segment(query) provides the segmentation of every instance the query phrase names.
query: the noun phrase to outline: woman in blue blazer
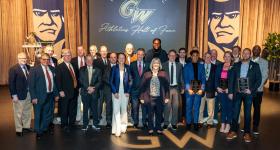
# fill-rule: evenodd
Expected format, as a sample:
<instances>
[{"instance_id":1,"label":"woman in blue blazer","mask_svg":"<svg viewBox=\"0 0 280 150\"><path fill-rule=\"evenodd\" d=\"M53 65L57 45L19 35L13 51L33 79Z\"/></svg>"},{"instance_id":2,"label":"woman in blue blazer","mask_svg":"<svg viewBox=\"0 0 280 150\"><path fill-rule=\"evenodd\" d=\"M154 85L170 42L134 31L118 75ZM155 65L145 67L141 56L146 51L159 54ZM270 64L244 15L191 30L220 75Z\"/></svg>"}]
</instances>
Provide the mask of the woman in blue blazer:
<instances>
[{"instance_id":1,"label":"woman in blue blazer","mask_svg":"<svg viewBox=\"0 0 280 150\"><path fill-rule=\"evenodd\" d=\"M232 71L231 68L232 68L233 60L233 56L231 52L225 52L224 55L224 63L218 65L216 70L215 81L215 87L217 91L218 95L217 96L221 102L221 125L220 132L224 133L228 133L230 129L230 126L232 118L233 108L232 104L232 100L229 99L228 94L228 83L230 75Z\"/></svg>"},{"instance_id":2,"label":"woman in blue blazer","mask_svg":"<svg viewBox=\"0 0 280 150\"><path fill-rule=\"evenodd\" d=\"M130 86L130 71L129 66L125 64L126 57L125 54L121 53L119 54L118 55L118 64L113 67L111 71L110 80L112 95L113 110L112 125L112 134L116 135L118 138L121 134L126 132L128 120L127 115L127 107L129 98Z\"/></svg>"}]
</instances>

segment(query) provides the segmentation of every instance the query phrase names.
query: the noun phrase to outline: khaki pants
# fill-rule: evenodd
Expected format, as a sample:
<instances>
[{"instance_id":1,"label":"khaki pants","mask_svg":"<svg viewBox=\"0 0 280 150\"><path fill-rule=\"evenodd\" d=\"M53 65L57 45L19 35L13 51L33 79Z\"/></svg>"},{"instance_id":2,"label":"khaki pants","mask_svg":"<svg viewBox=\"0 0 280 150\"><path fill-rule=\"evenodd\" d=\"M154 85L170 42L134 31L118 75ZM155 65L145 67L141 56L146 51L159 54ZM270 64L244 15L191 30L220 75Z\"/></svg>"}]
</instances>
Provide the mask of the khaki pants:
<instances>
[{"instance_id":1,"label":"khaki pants","mask_svg":"<svg viewBox=\"0 0 280 150\"><path fill-rule=\"evenodd\" d=\"M204 120L203 116L204 112L205 104L207 101L207 105L208 115L207 124L212 125L213 125L214 114L215 106L215 98L206 98L206 96L204 96L201 101L200 109L199 118L199 123L205 123L203 122Z\"/></svg>"},{"instance_id":2,"label":"khaki pants","mask_svg":"<svg viewBox=\"0 0 280 150\"><path fill-rule=\"evenodd\" d=\"M180 94L177 88L170 88L170 100L165 104L164 109L164 123L165 125L169 125L170 121L169 122L170 118L170 112L172 112L171 117L171 125L177 125L178 121L178 112L179 100L179 96Z\"/></svg>"},{"instance_id":3,"label":"khaki pants","mask_svg":"<svg viewBox=\"0 0 280 150\"><path fill-rule=\"evenodd\" d=\"M16 132L22 132L22 128L30 128L32 112L32 105L30 95L28 92L26 99L24 100L20 100L16 103L13 103L14 117Z\"/></svg>"}]
</instances>

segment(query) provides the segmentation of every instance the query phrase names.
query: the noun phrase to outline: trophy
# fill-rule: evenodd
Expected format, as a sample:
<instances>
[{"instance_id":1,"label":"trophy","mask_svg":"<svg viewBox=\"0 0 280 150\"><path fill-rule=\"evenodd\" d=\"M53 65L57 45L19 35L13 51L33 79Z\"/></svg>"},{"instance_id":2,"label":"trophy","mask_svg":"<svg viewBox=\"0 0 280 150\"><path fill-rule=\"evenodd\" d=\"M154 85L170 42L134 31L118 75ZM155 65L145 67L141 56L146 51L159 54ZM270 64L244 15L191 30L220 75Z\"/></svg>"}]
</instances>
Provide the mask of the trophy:
<instances>
[{"instance_id":1,"label":"trophy","mask_svg":"<svg viewBox=\"0 0 280 150\"><path fill-rule=\"evenodd\" d=\"M191 80L190 89L194 91L194 93L197 93L201 88L201 81L199 80Z\"/></svg>"},{"instance_id":2,"label":"trophy","mask_svg":"<svg viewBox=\"0 0 280 150\"><path fill-rule=\"evenodd\" d=\"M249 89L249 79L247 78L238 78L237 83L238 81L238 92L243 93L244 93L246 89Z\"/></svg>"},{"instance_id":3,"label":"trophy","mask_svg":"<svg viewBox=\"0 0 280 150\"><path fill-rule=\"evenodd\" d=\"M220 79L220 88L224 90L228 88L228 80L226 79Z\"/></svg>"}]
</instances>

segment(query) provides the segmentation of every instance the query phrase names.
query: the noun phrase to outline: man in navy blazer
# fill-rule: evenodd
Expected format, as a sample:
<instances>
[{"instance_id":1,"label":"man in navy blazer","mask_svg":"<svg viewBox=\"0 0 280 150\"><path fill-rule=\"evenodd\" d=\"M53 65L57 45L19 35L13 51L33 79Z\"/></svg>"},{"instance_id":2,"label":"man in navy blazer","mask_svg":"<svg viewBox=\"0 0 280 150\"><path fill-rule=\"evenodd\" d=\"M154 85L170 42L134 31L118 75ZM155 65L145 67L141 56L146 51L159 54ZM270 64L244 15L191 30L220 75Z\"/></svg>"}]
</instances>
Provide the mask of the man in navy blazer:
<instances>
[{"instance_id":1,"label":"man in navy blazer","mask_svg":"<svg viewBox=\"0 0 280 150\"><path fill-rule=\"evenodd\" d=\"M187 64L184 68L183 74L184 78L185 87L186 93L186 128L188 131L191 127L191 124L194 123L194 129L198 131L199 108L200 110L201 97L205 88L205 82L206 82L204 65L203 64L198 62L199 55L199 51L197 50L193 50L189 53L191 54L192 62ZM199 90L195 92L193 88L192 90L191 82L194 81L199 81L201 86Z\"/></svg>"},{"instance_id":2,"label":"man in navy blazer","mask_svg":"<svg viewBox=\"0 0 280 150\"><path fill-rule=\"evenodd\" d=\"M48 54L44 53L43 53L40 60L41 64L31 69L29 79L28 77L29 83L30 94L31 96L32 102L34 106L34 127L37 134L37 139L40 139L44 131L47 131L50 124L53 118L52 113L53 109L51 108L51 104L53 100L58 100L58 93L55 82L55 68L49 65L49 60L50 58Z\"/></svg>"},{"instance_id":3,"label":"man in navy blazer","mask_svg":"<svg viewBox=\"0 0 280 150\"><path fill-rule=\"evenodd\" d=\"M9 88L10 92L13 102L14 116L16 132L16 135L21 136L23 136L23 131L33 131L30 129L31 119L31 115L32 107L30 95L28 88L28 84L27 80L29 73L30 66L28 65L27 64L27 58L26 53L22 52L17 55L18 60L17 64L10 68L9 73L9 80L8 78L9 84Z\"/></svg>"},{"instance_id":4,"label":"man in navy blazer","mask_svg":"<svg viewBox=\"0 0 280 150\"><path fill-rule=\"evenodd\" d=\"M140 99L139 101L140 93L140 88L141 81L145 72L149 71L149 64L148 64L144 61L145 51L143 48L139 48L137 51L137 60L131 63L130 66L131 75L132 83L130 94L131 96L131 103L132 107L131 111L132 117L134 124L134 128L138 128L139 120L139 109ZM144 127L147 127L146 121L147 117L147 111L144 105L141 105L142 113L142 122Z\"/></svg>"},{"instance_id":5,"label":"man in navy blazer","mask_svg":"<svg viewBox=\"0 0 280 150\"><path fill-rule=\"evenodd\" d=\"M242 58L244 59L240 62L234 64L232 73L229 80L229 98L234 100L233 101L234 105L233 112L233 118L231 128L229 134L227 135L227 139L232 140L230 139L235 139L237 137L238 123L238 122L240 111L242 101L243 101L244 107L244 137L243 137L245 142L251 142L252 138L250 134L251 130L250 126L251 124L251 117L252 97L256 94L259 87L261 85L262 79L260 68L258 64L250 60L251 55L251 51L249 48L245 48L242 53ZM250 80L248 81L249 87L243 91L240 91L238 83L239 83L239 79L243 79L241 78Z\"/></svg>"}]
</instances>

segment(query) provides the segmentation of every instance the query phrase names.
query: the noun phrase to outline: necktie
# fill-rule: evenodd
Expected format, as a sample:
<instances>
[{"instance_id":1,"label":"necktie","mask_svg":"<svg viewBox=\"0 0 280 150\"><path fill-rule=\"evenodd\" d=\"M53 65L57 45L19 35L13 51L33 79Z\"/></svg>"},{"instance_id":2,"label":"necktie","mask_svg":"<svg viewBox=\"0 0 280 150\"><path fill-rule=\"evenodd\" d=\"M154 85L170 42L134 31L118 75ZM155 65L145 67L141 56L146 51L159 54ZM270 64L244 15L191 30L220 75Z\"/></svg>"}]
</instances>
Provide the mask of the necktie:
<instances>
[{"instance_id":1,"label":"necktie","mask_svg":"<svg viewBox=\"0 0 280 150\"><path fill-rule=\"evenodd\" d=\"M70 73L71 74L74 84L74 88L78 87L77 86L77 80L76 80L74 72L70 64L69 63L68 69L69 67Z\"/></svg>"},{"instance_id":2,"label":"necktie","mask_svg":"<svg viewBox=\"0 0 280 150\"><path fill-rule=\"evenodd\" d=\"M88 73L89 85L90 85L92 77L92 67L88 67Z\"/></svg>"},{"instance_id":3,"label":"necktie","mask_svg":"<svg viewBox=\"0 0 280 150\"><path fill-rule=\"evenodd\" d=\"M47 89L48 87L48 92L51 92L52 84L50 75L48 70L48 66L45 66L45 69L48 82L48 86Z\"/></svg>"},{"instance_id":4,"label":"necktie","mask_svg":"<svg viewBox=\"0 0 280 150\"><path fill-rule=\"evenodd\" d=\"M143 75L142 74L142 67L141 62L139 62L138 69L139 76Z\"/></svg>"},{"instance_id":5,"label":"necktie","mask_svg":"<svg viewBox=\"0 0 280 150\"><path fill-rule=\"evenodd\" d=\"M107 65L107 62L105 58L104 61L104 65Z\"/></svg>"},{"instance_id":6,"label":"necktie","mask_svg":"<svg viewBox=\"0 0 280 150\"><path fill-rule=\"evenodd\" d=\"M84 66L84 63L82 58L81 57L80 64L80 68Z\"/></svg>"},{"instance_id":7,"label":"necktie","mask_svg":"<svg viewBox=\"0 0 280 150\"><path fill-rule=\"evenodd\" d=\"M23 68L26 79L28 77L29 73L26 66L21 67Z\"/></svg>"},{"instance_id":8,"label":"necktie","mask_svg":"<svg viewBox=\"0 0 280 150\"><path fill-rule=\"evenodd\" d=\"M172 85L174 81L173 82L174 70L174 63L172 61L171 68L171 78L170 82L171 80L170 84Z\"/></svg>"},{"instance_id":9,"label":"necktie","mask_svg":"<svg viewBox=\"0 0 280 150\"><path fill-rule=\"evenodd\" d=\"M209 75L209 64L206 64L206 78L208 81Z\"/></svg>"}]
</instances>

